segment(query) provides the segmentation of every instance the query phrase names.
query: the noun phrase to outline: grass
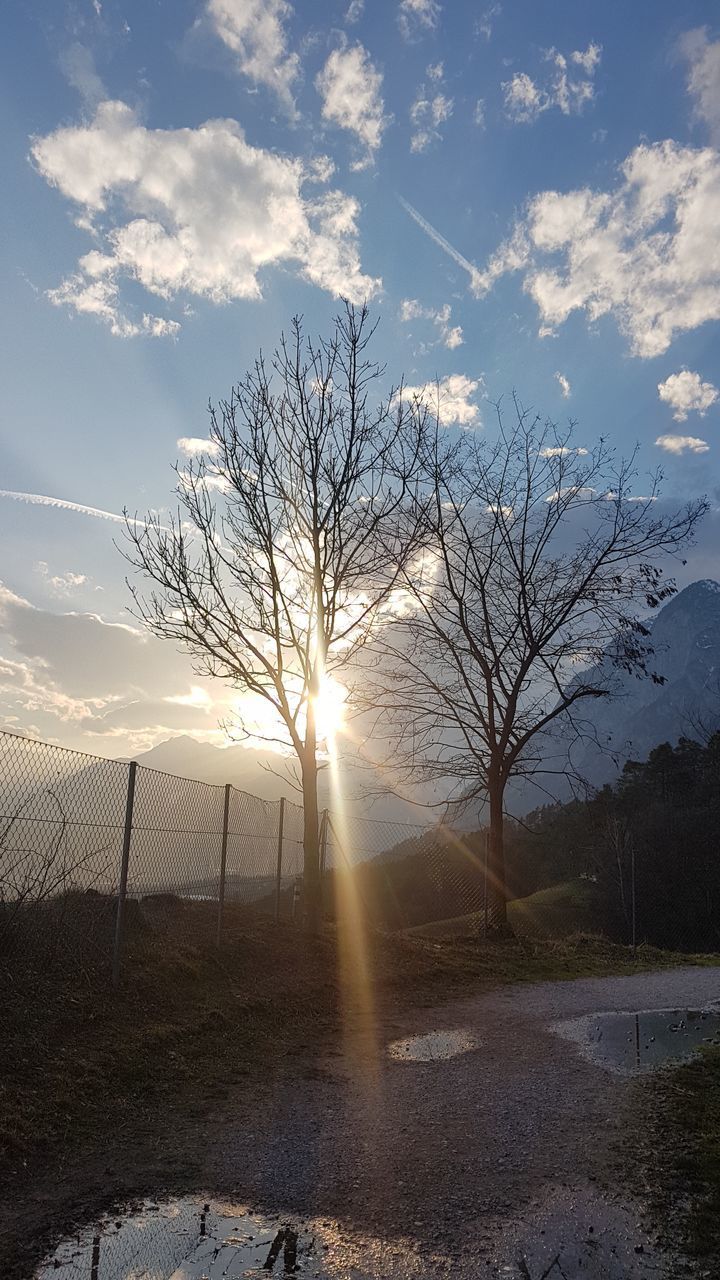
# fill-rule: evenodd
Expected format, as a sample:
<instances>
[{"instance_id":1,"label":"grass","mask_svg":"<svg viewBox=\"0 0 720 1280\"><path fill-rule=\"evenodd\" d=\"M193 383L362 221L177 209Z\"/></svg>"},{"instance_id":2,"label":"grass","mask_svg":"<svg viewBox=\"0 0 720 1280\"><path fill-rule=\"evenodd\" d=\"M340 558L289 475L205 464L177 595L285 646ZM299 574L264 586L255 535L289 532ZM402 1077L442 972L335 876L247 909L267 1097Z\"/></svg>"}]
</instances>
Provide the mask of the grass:
<instances>
[{"instance_id":1,"label":"grass","mask_svg":"<svg viewBox=\"0 0 720 1280\"><path fill-rule=\"evenodd\" d=\"M197 1131L182 1147L181 1130L266 1094L278 1079L306 1069L312 1057L334 1043L340 1024L341 1003L335 931L308 939L288 924L278 925L240 913L228 921L231 938L218 952L210 942L190 944L166 932L162 946L140 939L129 959L119 991L110 991L106 965L85 971L59 962L30 972L18 966L0 973L0 998L3 1010L3 1052L0 1062L0 1218L10 1225L0 1246L0 1275L6 1280L26 1276L42 1245L78 1215L97 1212L110 1194L134 1194L193 1184ZM588 935L557 941L486 943L468 937L439 941L421 937L371 935L370 966L380 1018L415 1001L434 1002L501 984L629 972L678 964L678 955L642 947L634 959L628 949ZM186 937L200 937L203 907L197 903L192 921L182 919ZM37 1225L31 1242L26 1239L28 1219ZM361 1018L359 1011L344 1007L344 1016ZM108 1143L114 1156L108 1172Z\"/></svg>"},{"instance_id":2,"label":"grass","mask_svg":"<svg viewBox=\"0 0 720 1280\"><path fill-rule=\"evenodd\" d=\"M652 1094L651 1109L643 1153L644 1174L659 1220L665 1223L664 1233L670 1245L681 1248L685 1255L700 1267L699 1274L715 1277L720 1274L720 1046L705 1047L696 1059L658 1078Z\"/></svg>"},{"instance_id":3,"label":"grass","mask_svg":"<svg viewBox=\"0 0 720 1280\"><path fill-rule=\"evenodd\" d=\"M576 879L546 888L526 897L508 902L508 918L516 936L534 939L561 939L573 934L593 933L593 923L596 916L596 889L588 880ZM484 920L482 911L406 929L406 934L413 936L443 938L462 937L482 931Z\"/></svg>"}]
</instances>

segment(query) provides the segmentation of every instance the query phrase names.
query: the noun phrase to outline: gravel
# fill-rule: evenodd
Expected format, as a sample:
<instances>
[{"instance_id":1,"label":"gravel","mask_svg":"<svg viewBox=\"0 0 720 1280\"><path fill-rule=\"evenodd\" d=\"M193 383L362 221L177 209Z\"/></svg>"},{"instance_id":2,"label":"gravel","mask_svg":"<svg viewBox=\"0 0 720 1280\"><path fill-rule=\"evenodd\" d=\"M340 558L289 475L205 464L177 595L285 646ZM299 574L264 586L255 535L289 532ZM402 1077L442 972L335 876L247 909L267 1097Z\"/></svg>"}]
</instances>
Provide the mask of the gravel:
<instances>
[{"instance_id":1,"label":"gravel","mask_svg":"<svg viewBox=\"0 0 720 1280\"><path fill-rule=\"evenodd\" d=\"M207 1191L237 1198L263 1210L323 1220L338 1238L338 1267L361 1267L363 1276L520 1276L526 1280L592 1278L616 1280L685 1274L681 1260L660 1257L640 1197L618 1188L632 1184L633 1133L639 1124L638 1098L647 1081L628 1079L591 1064L572 1043L552 1031L552 1022L602 1011L702 1007L720 999L720 970L689 967L631 976L514 986L447 1005L409 1009L405 1017L348 1026L344 1048L277 1092L250 1124L228 1125L204 1154ZM444 1030L463 1030L473 1047L447 1059L424 1061L391 1059L386 1049L394 1039Z\"/></svg>"}]
</instances>

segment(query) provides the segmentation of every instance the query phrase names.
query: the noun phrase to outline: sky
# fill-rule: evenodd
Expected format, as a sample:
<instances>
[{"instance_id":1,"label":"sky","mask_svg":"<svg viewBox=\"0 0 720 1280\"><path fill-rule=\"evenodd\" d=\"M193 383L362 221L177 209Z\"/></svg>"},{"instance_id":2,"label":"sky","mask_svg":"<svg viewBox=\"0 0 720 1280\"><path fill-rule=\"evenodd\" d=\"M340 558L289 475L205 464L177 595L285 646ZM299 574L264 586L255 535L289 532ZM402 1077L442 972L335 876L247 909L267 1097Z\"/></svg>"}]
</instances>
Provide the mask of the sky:
<instances>
[{"instance_id":1,"label":"sky","mask_svg":"<svg viewBox=\"0 0 720 1280\"><path fill-rule=\"evenodd\" d=\"M713 508L679 581L720 576L720 450L720 24L717 5L707 0L621 2L405 0L10 0L0 58L1 156L5 195L0 214L2 356L0 512L0 713L4 727L113 757L135 754L176 733L223 744L219 720L233 712L235 695L195 676L186 657L142 632L129 613L119 514L172 506L173 466L207 430L207 400L220 398L298 312L311 332L327 332L341 298L369 299L380 322L375 348L391 379L420 387L439 379L447 429L493 433L493 402L512 393L559 423L575 419L580 446L605 436L623 452L638 444L641 474L662 466L667 497L678 501L707 492Z\"/></svg>"}]
</instances>

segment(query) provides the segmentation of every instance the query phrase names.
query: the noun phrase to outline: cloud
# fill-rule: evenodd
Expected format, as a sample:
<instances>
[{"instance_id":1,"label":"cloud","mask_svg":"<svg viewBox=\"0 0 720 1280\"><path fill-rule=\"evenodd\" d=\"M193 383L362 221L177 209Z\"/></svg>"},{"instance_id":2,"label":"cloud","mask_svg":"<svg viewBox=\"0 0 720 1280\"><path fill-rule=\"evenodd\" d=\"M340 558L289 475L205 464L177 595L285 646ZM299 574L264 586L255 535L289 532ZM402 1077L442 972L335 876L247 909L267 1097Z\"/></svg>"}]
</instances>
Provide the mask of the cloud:
<instances>
[{"instance_id":1,"label":"cloud","mask_svg":"<svg viewBox=\"0 0 720 1280\"><path fill-rule=\"evenodd\" d=\"M410 39L420 33L435 29L439 21L441 7L437 0L400 0L398 11L398 23L402 34L406 39Z\"/></svg>"},{"instance_id":2,"label":"cloud","mask_svg":"<svg viewBox=\"0 0 720 1280\"><path fill-rule=\"evenodd\" d=\"M485 129L485 104L483 99L477 99L473 114L473 122L478 128Z\"/></svg>"},{"instance_id":3,"label":"cloud","mask_svg":"<svg viewBox=\"0 0 720 1280\"><path fill-rule=\"evenodd\" d=\"M76 42L60 54L60 67L69 84L79 92L85 104L93 109L107 96L104 85L96 70L93 55L87 47Z\"/></svg>"},{"instance_id":4,"label":"cloud","mask_svg":"<svg viewBox=\"0 0 720 1280\"><path fill-rule=\"evenodd\" d=\"M384 114L384 103L381 95L382 75L375 68L367 52L361 44L334 50L314 82L323 101L322 114L324 119L355 134L362 146L365 155L352 167L363 168L370 164L381 143L382 135L387 123Z\"/></svg>"},{"instance_id":5,"label":"cloud","mask_svg":"<svg viewBox=\"0 0 720 1280\"><path fill-rule=\"evenodd\" d=\"M291 5L285 0L208 0L206 12L215 33L236 56L238 69L255 83L264 85L274 91L289 110L294 113L293 89L299 73L299 59L297 53L288 53L285 23L293 13Z\"/></svg>"},{"instance_id":6,"label":"cloud","mask_svg":"<svg viewBox=\"0 0 720 1280\"><path fill-rule=\"evenodd\" d=\"M86 749L88 737L134 750L143 749L172 734L187 732L223 740L224 734L208 727L208 710L213 709L219 718L231 712L238 696L219 682L204 681L193 674L191 660L168 644L129 624L110 622L91 612L53 612L37 607L0 583L0 715L25 732L32 726L40 736L53 738L58 733Z\"/></svg>"},{"instance_id":7,"label":"cloud","mask_svg":"<svg viewBox=\"0 0 720 1280\"><path fill-rule=\"evenodd\" d=\"M540 86L525 72L516 73L510 80L502 83L506 115L515 123L534 123L543 112L558 107L564 115L579 114L594 97L593 78L601 57L601 46L591 42L585 51L576 50L566 56L553 48L545 52L545 60L553 65L555 72Z\"/></svg>"},{"instance_id":8,"label":"cloud","mask_svg":"<svg viewBox=\"0 0 720 1280\"><path fill-rule=\"evenodd\" d=\"M694 112L696 117L706 123L715 142L720 142L720 39L710 43L708 36L708 27L703 27L688 32L681 38L679 47L681 55L687 61L689 69L687 91L694 100Z\"/></svg>"},{"instance_id":9,"label":"cloud","mask_svg":"<svg viewBox=\"0 0 720 1280\"><path fill-rule=\"evenodd\" d=\"M184 456L190 458L194 458L202 456L212 456L217 454L219 447L216 442L208 438L188 437L181 437L176 441L177 447Z\"/></svg>"},{"instance_id":10,"label":"cloud","mask_svg":"<svg viewBox=\"0 0 720 1280\"><path fill-rule=\"evenodd\" d=\"M63 596L68 596L82 586L88 584L88 579L86 575L68 571L62 574L51 575L48 565L45 561L39 561L34 566L35 570L45 581L55 594Z\"/></svg>"},{"instance_id":11,"label":"cloud","mask_svg":"<svg viewBox=\"0 0 720 1280\"><path fill-rule=\"evenodd\" d=\"M357 246L357 201L339 190L317 190L329 169L251 146L237 121L213 119L196 128L151 129L141 125L132 109L122 102L104 102L90 123L64 127L34 141L31 154L40 174L80 209L100 245L81 257L77 271L49 294L53 303L96 315L121 337L143 332L161 335L178 330L177 322L146 315L138 326L120 311L118 292L121 279L133 279L152 294L167 300L183 292L218 303L262 297L260 275L273 266L294 267L302 277L335 296L360 300L373 295L380 282L362 273Z\"/></svg>"},{"instance_id":12,"label":"cloud","mask_svg":"<svg viewBox=\"0 0 720 1280\"><path fill-rule=\"evenodd\" d=\"M557 502L562 498L570 496L576 497L581 502L591 501L597 495L597 490L591 486L584 486L577 485L562 487L549 495L545 500L549 503Z\"/></svg>"},{"instance_id":13,"label":"cloud","mask_svg":"<svg viewBox=\"0 0 720 1280\"><path fill-rule=\"evenodd\" d=\"M0 490L0 498L7 498L29 504L47 506L124 524L125 520L124 516L83 504L77 503L52 496L13 491Z\"/></svg>"},{"instance_id":14,"label":"cloud","mask_svg":"<svg viewBox=\"0 0 720 1280\"><path fill-rule=\"evenodd\" d=\"M696 437L671 434L666 434L658 437L655 442L656 446L671 454L680 455L686 452L698 454L709 451L710 446L703 440Z\"/></svg>"},{"instance_id":15,"label":"cloud","mask_svg":"<svg viewBox=\"0 0 720 1280\"><path fill-rule=\"evenodd\" d=\"M589 451L585 448L580 447L560 446L549 446L539 450L539 456L545 458L562 457L571 455L574 456L587 456Z\"/></svg>"},{"instance_id":16,"label":"cloud","mask_svg":"<svg viewBox=\"0 0 720 1280\"><path fill-rule=\"evenodd\" d=\"M530 199L525 213L485 268L470 281L476 295L483 296L506 271L524 271L524 289L539 307L542 334L551 332L575 311L584 310L592 322L607 314L614 318L635 356L654 357L666 351L675 335L720 317L720 270L716 229L720 216L720 155L710 148L697 149L666 141L637 146L622 164L618 186L609 192L581 188L567 192L545 191Z\"/></svg>"},{"instance_id":17,"label":"cloud","mask_svg":"<svg viewBox=\"0 0 720 1280\"><path fill-rule=\"evenodd\" d=\"M402 393L405 400L417 399L428 405L432 412L436 412L444 426L456 425L467 427L480 426L480 413L478 405L471 400L481 386L481 380L474 380L463 374L447 375L438 381L415 386L403 386Z\"/></svg>"},{"instance_id":18,"label":"cloud","mask_svg":"<svg viewBox=\"0 0 720 1280\"><path fill-rule=\"evenodd\" d=\"M440 340L447 348L452 350L463 344L464 340L461 326L451 326L451 309L450 304L445 304L439 309L424 307L416 299L406 299L401 302L400 311L400 320L404 323L410 322L415 319L426 319L431 321L437 328L440 334Z\"/></svg>"},{"instance_id":19,"label":"cloud","mask_svg":"<svg viewBox=\"0 0 720 1280\"><path fill-rule=\"evenodd\" d=\"M363 14L365 6L365 0L350 0L345 16L345 20L348 25L353 25L359 21Z\"/></svg>"},{"instance_id":20,"label":"cloud","mask_svg":"<svg viewBox=\"0 0 720 1280\"><path fill-rule=\"evenodd\" d=\"M419 86L415 100L410 109L410 120L414 131L411 137L411 151L417 153L425 150L432 142L441 140L442 136L440 128L452 115L454 107L453 99L446 96L439 88L444 74L442 62L427 67L426 74L434 88L428 89L425 83Z\"/></svg>"},{"instance_id":21,"label":"cloud","mask_svg":"<svg viewBox=\"0 0 720 1280\"><path fill-rule=\"evenodd\" d=\"M571 394L571 386L567 377L562 372L556 372L554 376L560 387L563 398L569 398Z\"/></svg>"},{"instance_id":22,"label":"cloud","mask_svg":"<svg viewBox=\"0 0 720 1280\"><path fill-rule=\"evenodd\" d=\"M696 412L703 416L718 399L719 391L711 382L703 382L697 372L682 370L681 372L671 375L663 382L658 383L659 398L673 408L673 418L678 421L686 420L690 412Z\"/></svg>"},{"instance_id":23,"label":"cloud","mask_svg":"<svg viewBox=\"0 0 720 1280\"><path fill-rule=\"evenodd\" d=\"M494 20L501 14L502 9L500 4L494 3L487 8L477 20L475 26L475 31L476 35L482 36L485 40L489 41L492 35L494 24Z\"/></svg>"}]
</instances>

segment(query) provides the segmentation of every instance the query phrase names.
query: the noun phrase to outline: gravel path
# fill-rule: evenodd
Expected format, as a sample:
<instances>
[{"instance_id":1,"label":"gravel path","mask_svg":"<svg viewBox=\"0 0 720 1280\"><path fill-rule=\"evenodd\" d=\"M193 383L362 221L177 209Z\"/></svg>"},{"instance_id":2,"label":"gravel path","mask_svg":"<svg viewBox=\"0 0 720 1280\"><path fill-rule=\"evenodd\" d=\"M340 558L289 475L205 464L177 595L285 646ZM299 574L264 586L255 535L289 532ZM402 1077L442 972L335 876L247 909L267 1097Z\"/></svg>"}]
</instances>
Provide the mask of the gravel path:
<instances>
[{"instance_id":1,"label":"gravel path","mask_svg":"<svg viewBox=\"0 0 720 1280\"><path fill-rule=\"evenodd\" d=\"M319 1219L339 1242L336 1255L342 1274L382 1276L519 1276L526 1280L590 1278L620 1280L681 1274L681 1264L658 1257L651 1233L642 1226L642 1203L616 1194L618 1138L632 1163L632 1100L645 1080L631 1081L590 1063L571 1042L552 1031L554 1021L601 1011L705 1006L720 999L720 970L689 967L630 976L510 987L440 1007L414 1008L379 1027L375 1036L369 1026L352 1028L346 1048L282 1090L248 1133L247 1123L228 1127L206 1153L207 1190L241 1199L265 1210ZM443 1062L394 1061L387 1056L387 1043L404 1036L462 1027L476 1038L476 1048Z\"/></svg>"}]
</instances>

